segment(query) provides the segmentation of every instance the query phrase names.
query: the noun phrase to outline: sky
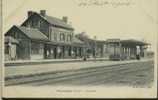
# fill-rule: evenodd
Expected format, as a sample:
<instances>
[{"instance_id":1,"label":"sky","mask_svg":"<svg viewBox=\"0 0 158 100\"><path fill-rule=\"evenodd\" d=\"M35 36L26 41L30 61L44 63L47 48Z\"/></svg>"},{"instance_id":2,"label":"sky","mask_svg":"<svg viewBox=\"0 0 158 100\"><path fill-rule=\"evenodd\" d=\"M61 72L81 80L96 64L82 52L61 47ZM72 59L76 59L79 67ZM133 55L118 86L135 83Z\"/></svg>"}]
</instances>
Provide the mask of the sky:
<instances>
[{"instance_id":1,"label":"sky","mask_svg":"<svg viewBox=\"0 0 158 100\"><path fill-rule=\"evenodd\" d=\"M62 16L68 16L68 20L71 25L75 28L75 33L86 32L92 39L95 35L96 36L98 40L105 40L109 38L132 39L144 40L152 44L151 49L155 49L156 47L157 42L158 26L158 11L157 13L158 5L158 0L3 0L3 32L5 33L8 29L14 25L19 25L27 19L27 12L28 10L32 10L38 12L43 9L46 10L46 14L59 18L62 18Z\"/></svg>"}]
</instances>

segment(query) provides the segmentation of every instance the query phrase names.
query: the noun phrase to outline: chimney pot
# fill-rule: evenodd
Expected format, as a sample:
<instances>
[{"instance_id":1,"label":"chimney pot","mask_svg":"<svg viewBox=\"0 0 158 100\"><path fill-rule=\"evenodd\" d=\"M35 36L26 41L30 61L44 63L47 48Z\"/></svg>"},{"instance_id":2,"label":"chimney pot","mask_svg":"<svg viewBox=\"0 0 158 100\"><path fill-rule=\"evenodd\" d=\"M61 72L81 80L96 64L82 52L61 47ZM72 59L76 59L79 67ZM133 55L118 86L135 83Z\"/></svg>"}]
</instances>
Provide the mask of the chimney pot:
<instances>
[{"instance_id":1,"label":"chimney pot","mask_svg":"<svg viewBox=\"0 0 158 100\"><path fill-rule=\"evenodd\" d=\"M32 11L28 11L28 16L29 18L32 14L33 15L34 12Z\"/></svg>"},{"instance_id":2,"label":"chimney pot","mask_svg":"<svg viewBox=\"0 0 158 100\"><path fill-rule=\"evenodd\" d=\"M46 14L46 10L40 10L40 13L44 18Z\"/></svg>"},{"instance_id":3,"label":"chimney pot","mask_svg":"<svg viewBox=\"0 0 158 100\"><path fill-rule=\"evenodd\" d=\"M68 22L68 17L67 16L63 16L62 20L66 23Z\"/></svg>"}]
</instances>

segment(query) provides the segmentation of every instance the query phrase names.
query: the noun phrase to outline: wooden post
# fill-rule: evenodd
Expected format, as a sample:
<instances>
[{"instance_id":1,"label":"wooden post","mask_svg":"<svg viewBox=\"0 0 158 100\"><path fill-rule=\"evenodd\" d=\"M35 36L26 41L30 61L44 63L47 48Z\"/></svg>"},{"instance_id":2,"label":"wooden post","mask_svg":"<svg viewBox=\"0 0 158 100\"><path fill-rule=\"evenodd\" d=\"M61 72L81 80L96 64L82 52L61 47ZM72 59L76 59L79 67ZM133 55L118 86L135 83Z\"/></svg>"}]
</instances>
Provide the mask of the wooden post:
<instances>
[{"instance_id":1,"label":"wooden post","mask_svg":"<svg viewBox=\"0 0 158 100\"><path fill-rule=\"evenodd\" d=\"M120 61L122 58L122 46L120 42L119 41L119 46L120 52L119 50L120 56L119 54L120 57Z\"/></svg>"}]
</instances>

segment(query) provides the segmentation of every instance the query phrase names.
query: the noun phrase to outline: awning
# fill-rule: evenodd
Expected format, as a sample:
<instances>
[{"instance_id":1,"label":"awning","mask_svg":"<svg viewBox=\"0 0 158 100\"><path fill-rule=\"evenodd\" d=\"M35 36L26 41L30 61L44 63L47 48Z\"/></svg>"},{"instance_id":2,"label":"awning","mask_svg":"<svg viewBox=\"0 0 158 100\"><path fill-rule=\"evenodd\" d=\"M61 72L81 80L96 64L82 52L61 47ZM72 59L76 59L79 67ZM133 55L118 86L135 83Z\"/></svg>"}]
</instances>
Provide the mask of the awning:
<instances>
[{"instance_id":1,"label":"awning","mask_svg":"<svg viewBox=\"0 0 158 100\"><path fill-rule=\"evenodd\" d=\"M52 41L48 41L50 42L45 42L45 44L55 45L60 46L68 46L81 47L85 47L85 45L83 44L74 43L70 42L66 42Z\"/></svg>"},{"instance_id":2,"label":"awning","mask_svg":"<svg viewBox=\"0 0 158 100\"><path fill-rule=\"evenodd\" d=\"M142 41L140 41L131 39L129 40L121 40L120 43L125 46L143 46L148 45L150 44Z\"/></svg>"}]
</instances>

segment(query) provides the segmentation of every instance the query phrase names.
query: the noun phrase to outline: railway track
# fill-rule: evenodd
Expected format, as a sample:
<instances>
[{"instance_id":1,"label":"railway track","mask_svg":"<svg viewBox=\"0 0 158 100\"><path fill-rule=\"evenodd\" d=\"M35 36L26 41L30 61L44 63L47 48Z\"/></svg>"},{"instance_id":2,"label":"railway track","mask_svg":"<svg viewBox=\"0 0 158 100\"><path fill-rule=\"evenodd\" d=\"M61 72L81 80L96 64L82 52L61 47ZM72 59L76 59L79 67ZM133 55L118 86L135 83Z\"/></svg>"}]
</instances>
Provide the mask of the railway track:
<instances>
[{"instance_id":1,"label":"railway track","mask_svg":"<svg viewBox=\"0 0 158 100\"><path fill-rule=\"evenodd\" d=\"M146 62L142 63L136 62L138 63L125 64L110 66L104 66L100 67L88 68L73 70L56 72L52 72L41 74L40 74L24 77L18 78L20 77L14 78L6 78L5 84L6 86L19 85L35 86L52 85L65 85L63 84L72 85L92 85L103 84L107 81L110 81L108 82L115 80L121 76L127 74L129 74L135 72L135 73L141 71L145 70L149 70L151 69L150 65L151 66L153 62ZM143 65L147 65L148 66L143 66ZM144 67L139 67L142 66Z\"/></svg>"},{"instance_id":2,"label":"railway track","mask_svg":"<svg viewBox=\"0 0 158 100\"><path fill-rule=\"evenodd\" d=\"M63 84L72 85L97 85L93 83L103 83L107 81L108 82L115 80L118 78L120 77L118 76L125 75L126 75L133 72L139 72L144 70L148 70L152 69L150 67L140 68L134 69L137 67L133 68L127 68L127 66L125 65L120 65L120 66L115 69L116 68L109 69L111 70L103 69L101 71L97 72L98 71L87 73L85 73L81 75L77 75L68 77L64 77L56 80L50 80L43 82L37 84L35 85L39 85L41 86L45 84L49 85L53 84L54 85L60 85L58 84L65 85Z\"/></svg>"}]
</instances>

